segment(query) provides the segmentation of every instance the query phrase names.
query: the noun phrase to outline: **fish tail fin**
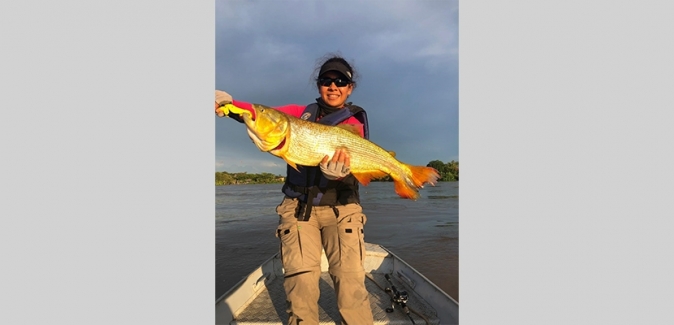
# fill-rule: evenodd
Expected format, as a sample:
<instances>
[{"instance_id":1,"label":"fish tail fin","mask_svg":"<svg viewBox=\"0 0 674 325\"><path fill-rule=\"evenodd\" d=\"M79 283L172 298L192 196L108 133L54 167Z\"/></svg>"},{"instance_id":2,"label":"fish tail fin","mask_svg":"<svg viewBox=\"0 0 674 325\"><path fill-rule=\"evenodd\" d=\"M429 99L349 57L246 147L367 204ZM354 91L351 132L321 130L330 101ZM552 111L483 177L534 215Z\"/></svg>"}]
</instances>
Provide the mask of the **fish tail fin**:
<instances>
[{"instance_id":1,"label":"fish tail fin","mask_svg":"<svg viewBox=\"0 0 674 325\"><path fill-rule=\"evenodd\" d=\"M423 187L424 183L435 185L439 176L438 171L431 167L415 166L406 165L410 171L410 175L405 176L404 179L394 178L394 188L396 193L403 198L415 200L419 197L418 189Z\"/></svg>"},{"instance_id":2,"label":"fish tail fin","mask_svg":"<svg viewBox=\"0 0 674 325\"><path fill-rule=\"evenodd\" d=\"M414 182L415 186L422 188L424 184L428 183L434 187L437 182L440 176L437 170L431 167L419 166L408 166L411 170L413 182Z\"/></svg>"}]
</instances>

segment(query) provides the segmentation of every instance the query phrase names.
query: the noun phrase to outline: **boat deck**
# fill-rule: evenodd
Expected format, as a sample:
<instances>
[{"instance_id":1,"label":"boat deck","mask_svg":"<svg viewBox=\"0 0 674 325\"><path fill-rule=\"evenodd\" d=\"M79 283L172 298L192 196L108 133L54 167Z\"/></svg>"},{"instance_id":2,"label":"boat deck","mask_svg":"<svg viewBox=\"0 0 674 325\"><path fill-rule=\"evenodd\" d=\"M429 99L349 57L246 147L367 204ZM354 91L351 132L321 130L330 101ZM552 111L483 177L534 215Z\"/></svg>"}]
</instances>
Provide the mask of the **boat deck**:
<instances>
[{"instance_id":1,"label":"boat deck","mask_svg":"<svg viewBox=\"0 0 674 325\"><path fill-rule=\"evenodd\" d=\"M375 324L458 324L458 304L440 290L433 286L429 289L428 281L407 265L400 261L392 254L378 245L366 243L367 257L365 263L366 275L365 284L369 294L370 303ZM283 271L278 255L275 255L249 276L238 284L216 302L216 324L257 325L287 324L286 299L283 283ZM333 283L327 271L327 260L323 255L322 272L320 281L319 316L320 324L340 324L340 320ZM391 296L383 289L391 286L384 274L389 274L391 280L398 291L406 291L408 295L407 305L414 323L410 319L397 303L393 312L387 314L386 309L392 307ZM439 301L450 301L441 306L452 306L436 312ZM431 300L426 302L422 295Z\"/></svg>"},{"instance_id":2,"label":"boat deck","mask_svg":"<svg viewBox=\"0 0 674 325\"><path fill-rule=\"evenodd\" d=\"M288 318L286 310L286 299L281 278L277 278L264 288L243 310L232 324L242 325L275 324L287 324ZM369 292L369 297L374 319L374 324L413 324L406 314L398 307L391 313L387 313L386 308L391 308L391 299L389 295L370 280L366 279L366 287ZM328 273L324 271L321 276L320 285L321 294L319 300L319 320L321 324L340 324L340 320L333 283ZM408 308L417 311L429 319L429 324L439 324L436 312L413 292L408 291ZM370 274L381 287L386 288L388 284L383 274ZM424 319L415 314L410 313L416 324L425 324ZM392 277L391 279L399 291L405 290L402 284Z\"/></svg>"}]
</instances>

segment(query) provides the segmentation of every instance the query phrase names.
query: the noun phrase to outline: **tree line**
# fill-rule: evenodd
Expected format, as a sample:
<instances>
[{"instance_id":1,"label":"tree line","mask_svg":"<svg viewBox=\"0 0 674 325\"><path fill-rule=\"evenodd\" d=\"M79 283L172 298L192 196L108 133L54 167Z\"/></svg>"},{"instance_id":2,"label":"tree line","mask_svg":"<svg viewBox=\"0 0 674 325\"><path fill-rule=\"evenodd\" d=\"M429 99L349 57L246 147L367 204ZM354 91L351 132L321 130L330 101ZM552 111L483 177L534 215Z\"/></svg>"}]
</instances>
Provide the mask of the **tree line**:
<instances>
[{"instance_id":1,"label":"tree line","mask_svg":"<svg viewBox=\"0 0 674 325\"><path fill-rule=\"evenodd\" d=\"M258 184L281 183L285 182L285 176L268 173L250 174L246 172L232 173L224 171L222 172L215 172L215 185L249 184ZM439 171L440 177L439 181L459 181L459 162L453 160L444 164L441 160L434 160L425 165L428 167L432 167ZM393 181L389 175L372 181Z\"/></svg>"},{"instance_id":2,"label":"tree line","mask_svg":"<svg viewBox=\"0 0 674 325\"><path fill-rule=\"evenodd\" d=\"M250 174L246 172L230 173L225 171L221 172L215 172L215 185L247 184L257 184L278 183L282 183L285 181L285 177L280 175L276 175L269 173Z\"/></svg>"}]
</instances>

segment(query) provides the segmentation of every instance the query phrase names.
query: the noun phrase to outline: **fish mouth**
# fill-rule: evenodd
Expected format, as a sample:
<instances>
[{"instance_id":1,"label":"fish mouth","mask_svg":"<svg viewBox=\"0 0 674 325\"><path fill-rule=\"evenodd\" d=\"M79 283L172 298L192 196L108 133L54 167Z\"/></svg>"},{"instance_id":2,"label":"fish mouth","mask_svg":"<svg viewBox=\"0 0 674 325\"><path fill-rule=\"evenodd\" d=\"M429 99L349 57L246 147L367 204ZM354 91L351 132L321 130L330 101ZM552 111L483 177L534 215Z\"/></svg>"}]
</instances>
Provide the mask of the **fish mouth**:
<instances>
[{"instance_id":1,"label":"fish mouth","mask_svg":"<svg viewBox=\"0 0 674 325\"><path fill-rule=\"evenodd\" d=\"M251 112L245 111L242 117L247 126L251 128L256 128L259 121L260 122L265 125L279 125L286 122L282 113L272 108L266 107L262 107L260 105L252 104L255 112L254 117Z\"/></svg>"},{"instance_id":2,"label":"fish mouth","mask_svg":"<svg viewBox=\"0 0 674 325\"><path fill-rule=\"evenodd\" d=\"M265 112L267 109L255 107L256 118L253 118L251 113L242 116L247 128L248 135L257 147L262 151L267 152L280 149L285 145L288 128L288 123L284 120L282 115L270 114Z\"/></svg>"},{"instance_id":3,"label":"fish mouth","mask_svg":"<svg viewBox=\"0 0 674 325\"><path fill-rule=\"evenodd\" d=\"M256 119L254 118L252 113L248 111L244 111L240 114L241 116L241 117L247 125L250 122L255 122ZM257 111L256 114L257 116Z\"/></svg>"}]
</instances>

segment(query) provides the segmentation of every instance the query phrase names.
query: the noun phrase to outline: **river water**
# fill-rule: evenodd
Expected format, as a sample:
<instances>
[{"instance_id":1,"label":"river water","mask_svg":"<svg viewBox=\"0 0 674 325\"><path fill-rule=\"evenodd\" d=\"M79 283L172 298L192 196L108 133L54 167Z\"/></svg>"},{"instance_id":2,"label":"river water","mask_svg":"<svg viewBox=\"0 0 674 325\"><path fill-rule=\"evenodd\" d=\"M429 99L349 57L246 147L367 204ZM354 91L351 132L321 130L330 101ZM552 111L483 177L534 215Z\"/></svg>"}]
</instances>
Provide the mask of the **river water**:
<instances>
[{"instance_id":1,"label":"river water","mask_svg":"<svg viewBox=\"0 0 674 325\"><path fill-rule=\"evenodd\" d=\"M416 201L401 199L396 195L391 182L374 182L367 186L361 186L361 204L368 219L365 229L365 241L385 246L458 301L458 250L459 228L458 208L459 204L458 190L459 182L441 182L434 187L428 186L420 190L421 197ZM241 279L278 251L278 240L274 235L279 220L274 208L282 201L281 184L260 184L256 185L238 185L216 186L216 299L223 294Z\"/></svg>"}]
</instances>

